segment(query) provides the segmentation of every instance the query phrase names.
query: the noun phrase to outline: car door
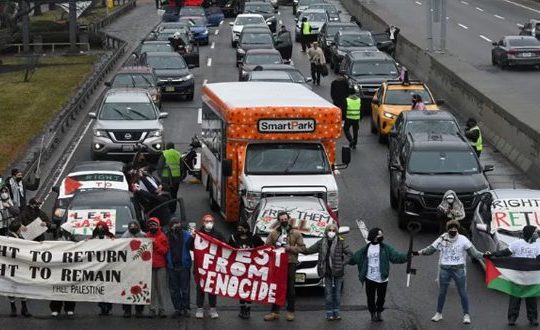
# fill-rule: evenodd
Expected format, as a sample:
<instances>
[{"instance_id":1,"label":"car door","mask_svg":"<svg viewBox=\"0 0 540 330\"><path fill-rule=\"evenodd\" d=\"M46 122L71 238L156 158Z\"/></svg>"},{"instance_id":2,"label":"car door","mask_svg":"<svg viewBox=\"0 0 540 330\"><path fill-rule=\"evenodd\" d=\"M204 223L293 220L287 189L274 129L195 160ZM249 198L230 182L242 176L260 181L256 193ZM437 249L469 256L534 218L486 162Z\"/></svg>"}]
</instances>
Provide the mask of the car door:
<instances>
[{"instance_id":1,"label":"car door","mask_svg":"<svg viewBox=\"0 0 540 330\"><path fill-rule=\"evenodd\" d=\"M504 50L503 51L504 43L504 39L501 39L497 44L494 49L494 54L496 59L499 60L502 58L503 58L503 54Z\"/></svg>"},{"instance_id":2,"label":"car door","mask_svg":"<svg viewBox=\"0 0 540 330\"><path fill-rule=\"evenodd\" d=\"M384 99L383 100L384 95L384 91L385 87L383 83L378 89L374 97L371 102L371 109L372 123L375 124L374 127L378 121L378 114L379 108Z\"/></svg>"},{"instance_id":3,"label":"car door","mask_svg":"<svg viewBox=\"0 0 540 330\"><path fill-rule=\"evenodd\" d=\"M402 128L404 119L402 114L400 114L396 120L394 125L388 138L389 148L389 155L388 153L389 160L389 164L392 164L391 163L396 156L396 152L399 152L399 140L400 132Z\"/></svg>"}]
</instances>

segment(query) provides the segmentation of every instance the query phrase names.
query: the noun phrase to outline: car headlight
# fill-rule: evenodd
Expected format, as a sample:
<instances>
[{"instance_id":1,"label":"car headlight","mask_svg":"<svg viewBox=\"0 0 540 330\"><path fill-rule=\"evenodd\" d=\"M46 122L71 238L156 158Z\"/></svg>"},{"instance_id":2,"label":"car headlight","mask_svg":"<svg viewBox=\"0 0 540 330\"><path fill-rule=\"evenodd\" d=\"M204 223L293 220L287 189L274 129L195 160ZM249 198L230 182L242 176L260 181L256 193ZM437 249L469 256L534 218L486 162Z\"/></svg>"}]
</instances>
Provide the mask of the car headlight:
<instances>
[{"instance_id":1,"label":"car headlight","mask_svg":"<svg viewBox=\"0 0 540 330\"><path fill-rule=\"evenodd\" d=\"M246 194L246 207L250 209L254 209L259 201L261 197L261 193L259 192L248 191Z\"/></svg>"},{"instance_id":2,"label":"car headlight","mask_svg":"<svg viewBox=\"0 0 540 330\"><path fill-rule=\"evenodd\" d=\"M388 112L384 112L383 115L385 118L394 119L396 116L393 114Z\"/></svg>"},{"instance_id":3,"label":"car headlight","mask_svg":"<svg viewBox=\"0 0 540 330\"><path fill-rule=\"evenodd\" d=\"M94 130L94 136L99 137L106 137L107 135L106 131L104 130Z\"/></svg>"},{"instance_id":4,"label":"car headlight","mask_svg":"<svg viewBox=\"0 0 540 330\"><path fill-rule=\"evenodd\" d=\"M184 79L185 80L189 80L194 78L194 75L193 74L189 74L185 76Z\"/></svg>"},{"instance_id":5,"label":"car headlight","mask_svg":"<svg viewBox=\"0 0 540 330\"><path fill-rule=\"evenodd\" d=\"M294 0L293 3L294 5L298 5L298 2L300 1Z\"/></svg>"},{"instance_id":6,"label":"car headlight","mask_svg":"<svg viewBox=\"0 0 540 330\"><path fill-rule=\"evenodd\" d=\"M203 35L207 35L208 34L208 30L206 30L202 32Z\"/></svg>"},{"instance_id":7,"label":"car headlight","mask_svg":"<svg viewBox=\"0 0 540 330\"><path fill-rule=\"evenodd\" d=\"M406 193L407 191L407 194L417 195L421 195L424 193L420 191L418 191L416 190L411 188L407 188Z\"/></svg>"},{"instance_id":8,"label":"car headlight","mask_svg":"<svg viewBox=\"0 0 540 330\"><path fill-rule=\"evenodd\" d=\"M149 137L160 137L162 135L162 131L160 130L154 130L156 131L152 131L149 133Z\"/></svg>"},{"instance_id":9,"label":"car headlight","mask_svg":"<svg viewBox=\"0 0 540 330\"><path fill-rule=\"evenodd\" d=\"M328 192L326 198L327 196L327 202L328 206L332 209L338 209L339 204L339 200L338 193L337 191L333 192Z\"/></svg>"},{"instance_id":10,"label":"car headlight","mask_svg":"<svg viewBox=\"0 0 540 330\"><path fill-rule=\"evenodd\" d=\"M332 45L332 41L326 40L326 44L328 48L329 47Z\"/></svg>"},{"instance_id":11,"label":"car headlight","mask_svg":"<svg viewBox=\"0 0 540 330\"><path fill-rule=\"evenodd\" d=\"M66 211L66 209L60 208L56 208L53 213L55 217L60 218L62 218L64 215Z\"/></svg>"},{"instance_id":12,"label":"car headlight","mask_svg":"<svg viewBox=\"0 0 540 330\"><path fill-rule=\"evenodd\" d=\"M353 84L353 87L355 91L355 92L359 92L360 88L359 86L355 84L354 86Z\"/></svg>"},{"instance_id":13,"label":"car headlight","mask_svg":"<svg viewBox=\"0 0 540 330\"><path fill-rule=\"evenodd\" d=\"M239 48L238 47L237 52L240 54L245 54L245 51L243 49Z\"/></svg>"},{"instance_id":14,"label":"car headlight","mask_svg":"<svg viewBox=\"0 0 540 330\"><path fill-rule=\"evenodd\" d=\"M474 194L477 195L481 195L490 191L490 188L486 188L475 192Z\"/></svg>"},{"instance_id":15,"label":"car headlight","mask_svg":"<svg viewBox=\"0 0 540 330\"><path fill-rule=\"evenodd\" d=\"M276 19L275 16L272 16L267 19L266 20L267 23L271 23L270 22L275 20Z\"/></svg>"}]
</instances>

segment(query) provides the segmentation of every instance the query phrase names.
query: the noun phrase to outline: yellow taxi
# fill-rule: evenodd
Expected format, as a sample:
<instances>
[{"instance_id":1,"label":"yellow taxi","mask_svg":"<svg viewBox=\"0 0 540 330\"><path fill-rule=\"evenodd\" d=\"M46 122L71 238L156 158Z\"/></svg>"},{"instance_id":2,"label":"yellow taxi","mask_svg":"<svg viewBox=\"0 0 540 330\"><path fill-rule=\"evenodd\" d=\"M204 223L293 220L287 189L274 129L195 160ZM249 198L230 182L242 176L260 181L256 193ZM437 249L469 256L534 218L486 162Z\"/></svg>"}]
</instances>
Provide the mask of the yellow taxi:
<instances>
[{"instance_id":1,"label":"yellow taxi","mask_svg":"<svg viewBox=\"0 0 540 330\"><path fill-rule=\"evenodd\" d=\"M379 142L384 142L392 128L396 119L401 112L412 109L412 99L415 94L420 96L425 106L425 110L439 110L438 105L442 104L442 100L435 100L427 85L418 81L387 81L382 83L372 99L371 108L371 133L379 135Z\"/></svg>"}]
</instances>

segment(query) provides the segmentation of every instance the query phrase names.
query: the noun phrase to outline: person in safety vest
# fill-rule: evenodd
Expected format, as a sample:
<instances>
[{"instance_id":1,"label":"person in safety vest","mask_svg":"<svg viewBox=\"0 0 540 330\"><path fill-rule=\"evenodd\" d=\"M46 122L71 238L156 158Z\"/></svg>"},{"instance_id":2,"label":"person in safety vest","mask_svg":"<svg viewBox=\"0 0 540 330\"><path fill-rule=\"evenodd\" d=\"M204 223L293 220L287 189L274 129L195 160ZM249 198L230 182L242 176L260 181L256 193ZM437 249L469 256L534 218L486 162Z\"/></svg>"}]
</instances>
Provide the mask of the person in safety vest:
<instances>
[{"instance_id":1,"label":"person in safety vest","mask_svg":"<svg viewBox=\"0 0 540 330\"><path fill-rule=\"evenodd\" d=\"M302 17L302 22L300 28L300 36L302 48L302 52L306 52L306 50L309 44L311 36L311 33L312 29L310 24L307 19L307 17Z\"/></svg>"},{"instance_id":2,"label":"person in safety vest","mask_svg":"<svg viewBox=\"0 0 540 330\"><path fill-rule=\"evenodd\" d=\"M483 149L483 142L482 135L480 129L477 124L477 121L473 118L469 118L467 121L466 126L465 135L470 142L474 149L478 157L480 157L480 155Z\"/></svg>"},{"instance_id":3,"label":"person in safety vest","mask_svg":"<svg viewBox=\"0 0 540 330\"><path fill-rule=\"evenodd\" d=\"M359 122L361 117L361 111L360 113L361 105L361 100L354 92L348 96L346 100L346 108L344 128L344 132L346 137L350 144L351 149L356 149L357 142L358 138ZM353 131L351 137L350 129L352 127Z\"/></svg>"},{"instance_id":4,"label":"person in safety vest","mask_svg":"<svg viewBox=\"0 0 540 330\"><path fill-rule=\"evenodd\" d=\"M174 143L168 142L159 159L157 166L157 172L161 179L161 181L167 183L170 191L171 199L177 199L177 195L179 187L181 181L182 155L179 151L175 149ZM176 209L176 203L171 203L170 205L172 214Z\"/></svg>"}]
</instances>

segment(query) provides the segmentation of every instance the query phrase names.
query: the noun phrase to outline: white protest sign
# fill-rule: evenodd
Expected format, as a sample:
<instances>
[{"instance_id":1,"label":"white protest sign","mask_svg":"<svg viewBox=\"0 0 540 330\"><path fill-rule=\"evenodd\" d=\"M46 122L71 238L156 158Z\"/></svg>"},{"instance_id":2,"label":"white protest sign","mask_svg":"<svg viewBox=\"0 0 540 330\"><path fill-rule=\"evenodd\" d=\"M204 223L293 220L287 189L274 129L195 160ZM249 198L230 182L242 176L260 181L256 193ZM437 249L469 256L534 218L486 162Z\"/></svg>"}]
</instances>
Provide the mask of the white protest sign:
<instances>
[{"instance_id":1,"label":"white protest sign","mask_svg":"<svg viewBox=\"0 0 540 330\"><path fill-rule=\"evenodd\" d=\"M43 226L44 222L38 217L32 222L26 226L25 225L25 230L21 230L21 235L24 239L29 240L34 240L34 239L42 234L47 231L47 226Z\"/></svg>"},{"instance_id":2,"label":"white protest sign","mask_svg":"<svg viewBox=\"0 0 540 330\"><path fill-rule=\"evenodd\" d=\"M503 229L513 231L517 231L522 230L524 226L529 225L540 227L540 199L528 198L518 198L514 199L498 199L493 201L491 207L491 229Z\"/></svg>"},{"instance_id":3,"label":"white protest sign","mask_svg":"<svg viewBox=\"0 0 540 330\"><path fill-rule=\"evenodd\" d=\"M111 233L115 233L116 229L116 210L112 209L94 209L90 210L71 210L68 212L67 221L61 227L73 235L91 235L97 223L103 220L107 225Z\"/></svg>"}]
</instances>

